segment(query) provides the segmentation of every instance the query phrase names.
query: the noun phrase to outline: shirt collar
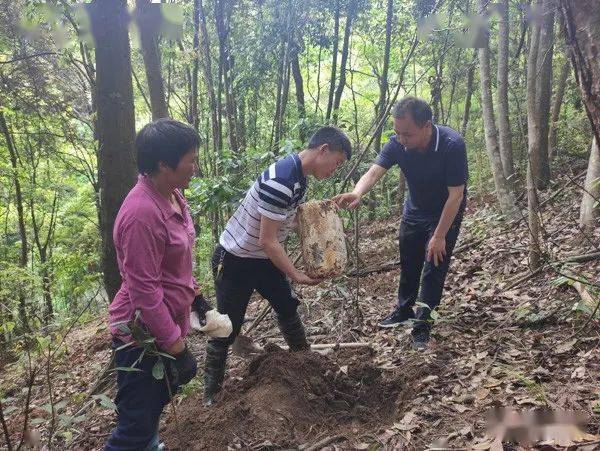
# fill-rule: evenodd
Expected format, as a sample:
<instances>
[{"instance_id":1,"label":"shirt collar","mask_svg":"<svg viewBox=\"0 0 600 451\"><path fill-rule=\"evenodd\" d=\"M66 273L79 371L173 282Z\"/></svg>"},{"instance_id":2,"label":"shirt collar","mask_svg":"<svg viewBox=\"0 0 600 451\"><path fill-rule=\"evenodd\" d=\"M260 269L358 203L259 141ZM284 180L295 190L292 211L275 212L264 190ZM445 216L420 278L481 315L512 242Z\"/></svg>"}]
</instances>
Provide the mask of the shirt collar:
<instances>
[{"instance_id":1,"label":"shirt collar","mask_svg":"<svg viewBox=\"0 0 600 451\"><path fill-rule=\"evenodd\" d=\"M429 145L428 143L427 151L438 152L439 148L439 141L440 135L438 126L432 123L433 128L432 131L432 135Z\"/></svg>"},{"instance_id":2,"label":"shirt collar","mask_svg":"<svg viewBox=\"0 0 600 451\"><path fill-rule=\"evenodd\" d=\"M298 179L301 183L305 183L306 182L306 178L302 170L302 164L299 155L295 153L291 155L295 165L295 170L298 177Z\"/></svg>"},{"instance_id":3,"label":"shirt collar","mask_svg":"<svg viewBox=\"0 0 600 451\"><path fill-rule=\"evenodd\" d=\"M140 174L138 177L138 183L142 188L153 200L158 207L165 220L176 214L170 202L161 195L156 189L149 179L147 175ZM181 196L178 192L178 190L175 190L174 195L179 198Z\"/></svg>"}]
</instances>

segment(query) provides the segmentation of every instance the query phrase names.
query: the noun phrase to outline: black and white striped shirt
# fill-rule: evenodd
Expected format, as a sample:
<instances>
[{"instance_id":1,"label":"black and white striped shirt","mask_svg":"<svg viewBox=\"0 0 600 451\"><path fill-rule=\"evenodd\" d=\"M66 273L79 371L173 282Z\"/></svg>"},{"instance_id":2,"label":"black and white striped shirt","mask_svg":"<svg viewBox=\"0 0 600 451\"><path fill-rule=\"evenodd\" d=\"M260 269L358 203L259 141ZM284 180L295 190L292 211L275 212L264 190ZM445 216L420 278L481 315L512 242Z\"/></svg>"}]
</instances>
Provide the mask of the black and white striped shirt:
<instances>
[{"instance_id":1,"label":"black and white striped shirt","mask_svg":"<svg viewBox=\"0 0 600 451\"><path fill-rule=\"evenodd\" d=\"M289 233L299 204L304 201L307 184L306 179L302 172L301 162L297 154L292 154L277 161L261 174L249 189L241 203L229 221L220 237L220 244L229 252L239 257L252 258L268 258L259 243L260 223L261 215L283 223L278 232L278 241L283 244Z\"/></svg>"}]
</instances>

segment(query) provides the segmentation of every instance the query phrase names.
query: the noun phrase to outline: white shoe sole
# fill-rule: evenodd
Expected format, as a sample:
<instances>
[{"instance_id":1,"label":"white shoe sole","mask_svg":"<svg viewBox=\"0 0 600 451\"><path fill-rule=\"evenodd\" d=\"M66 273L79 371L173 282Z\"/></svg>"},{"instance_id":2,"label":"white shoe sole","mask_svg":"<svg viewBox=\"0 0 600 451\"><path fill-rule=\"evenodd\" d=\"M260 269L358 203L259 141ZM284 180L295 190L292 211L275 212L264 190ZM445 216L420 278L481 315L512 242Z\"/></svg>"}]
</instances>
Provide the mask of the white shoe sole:
<instances>
[{"instance_id":1,"label":"white shoe sole","mask_svg":"<svg viewBox=\"0 0 600 451\"><path fill-rule=\"evenodd\" d=\"M397 323L384 325L380 323L379 325L378 323L378 327L383 328L394 328L403 324L403 322L399 322Z\"/></svg>"}]
</instances>

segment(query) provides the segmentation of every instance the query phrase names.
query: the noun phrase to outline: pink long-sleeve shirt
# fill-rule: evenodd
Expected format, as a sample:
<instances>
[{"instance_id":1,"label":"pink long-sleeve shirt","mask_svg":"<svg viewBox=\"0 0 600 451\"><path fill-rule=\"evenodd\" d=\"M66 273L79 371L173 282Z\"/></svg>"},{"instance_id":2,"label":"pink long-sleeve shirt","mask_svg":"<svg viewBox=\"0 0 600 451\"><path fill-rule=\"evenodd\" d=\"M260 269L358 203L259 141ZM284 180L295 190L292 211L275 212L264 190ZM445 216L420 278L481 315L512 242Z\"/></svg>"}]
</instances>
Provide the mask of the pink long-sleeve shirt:
<instances>
[{"instance_id":1,"label":"pink long-sleeve shirt","mask_svg":"<svg viewBox=\"0 0 600 451\"><path fill-rule=\"evenodd\" d=\"M131 341L131 336L125 336L114 324L132 319L137 309L141 311L141 320L156 339L157 345L164 349L170 347L179 337L184 338L189 331L190 306L195 296L196 282L192 274L193 263L192 250L195 239L195 231L186 201L179 191L175 190L174 194L180 205L183 215L175 212L169 201L156 190L147 177L140 175L136 184L126 197L118 213L113 230L113 236L122 283L120 288L109 308L109 320L111 333L125 342Z\"/></svg>"}]
</instances>

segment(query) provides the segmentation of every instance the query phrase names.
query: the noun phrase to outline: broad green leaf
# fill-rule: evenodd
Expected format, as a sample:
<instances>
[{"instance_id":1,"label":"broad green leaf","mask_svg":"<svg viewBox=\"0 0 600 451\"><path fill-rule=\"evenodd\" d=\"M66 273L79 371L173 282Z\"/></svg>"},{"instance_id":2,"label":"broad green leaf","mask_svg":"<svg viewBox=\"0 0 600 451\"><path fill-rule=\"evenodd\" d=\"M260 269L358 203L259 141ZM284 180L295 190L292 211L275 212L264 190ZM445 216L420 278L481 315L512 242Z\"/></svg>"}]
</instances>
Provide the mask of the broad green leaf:
<instances>
[{"instance_id":1,"label":"broad green leaf","mask_svg":"<svg viewBox=\"0 0 600 451\"><path fill-rule=\"evenodd\" d=\"M162 360L157 360L152 369L152 374L154 378L158 380L162 380L164 378L165 370Z\"/></svg>"}]
</instances>

